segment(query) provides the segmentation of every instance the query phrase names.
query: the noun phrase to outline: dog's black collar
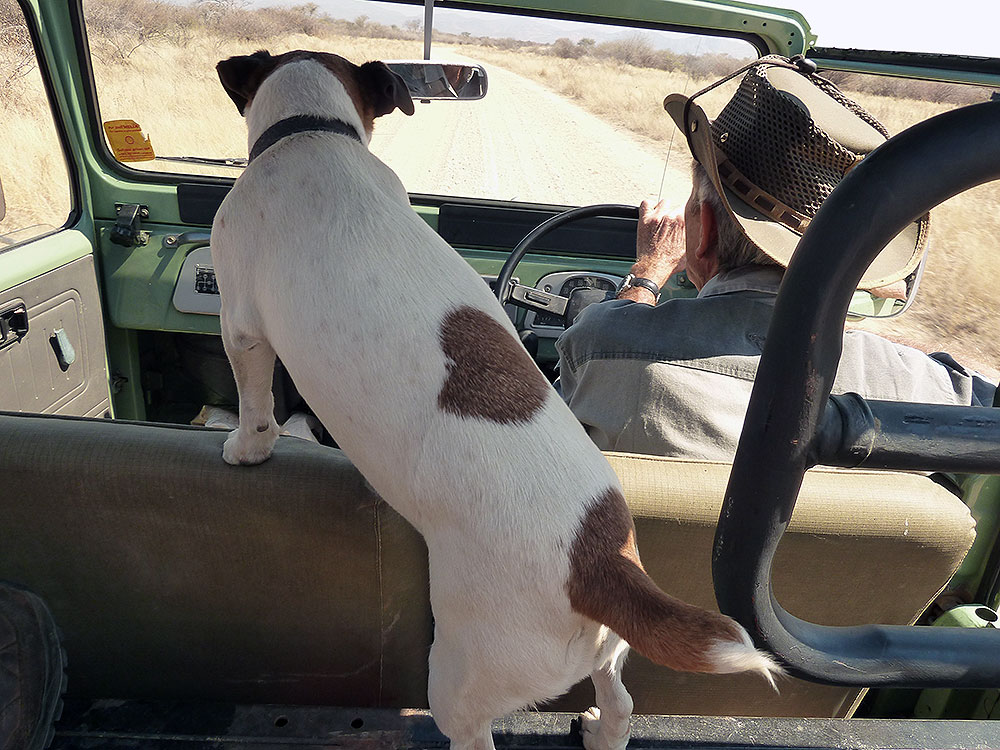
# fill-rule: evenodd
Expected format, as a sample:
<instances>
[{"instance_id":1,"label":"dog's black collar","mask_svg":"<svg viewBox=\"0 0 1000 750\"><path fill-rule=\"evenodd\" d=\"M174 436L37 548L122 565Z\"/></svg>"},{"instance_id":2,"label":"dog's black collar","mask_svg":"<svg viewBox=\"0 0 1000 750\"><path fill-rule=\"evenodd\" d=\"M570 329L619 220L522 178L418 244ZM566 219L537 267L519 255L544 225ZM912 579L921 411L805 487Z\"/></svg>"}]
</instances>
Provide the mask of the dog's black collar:
<instances>
[{"instance_id":1,"label":"dog's black collar","mask_svg":"<svg viewBox=\"0 0 1000 750\"><path fill-rule=\"evenodd\" d=\"M282 139L294 134L306 132L331 132L348 136L359 142L364 143L354 127L338 119L326 118L313 115L297 115L282 120L269 127L257 140L250 151L248 162L251 162L267 149Z\"/></svg>"}]
</instances>

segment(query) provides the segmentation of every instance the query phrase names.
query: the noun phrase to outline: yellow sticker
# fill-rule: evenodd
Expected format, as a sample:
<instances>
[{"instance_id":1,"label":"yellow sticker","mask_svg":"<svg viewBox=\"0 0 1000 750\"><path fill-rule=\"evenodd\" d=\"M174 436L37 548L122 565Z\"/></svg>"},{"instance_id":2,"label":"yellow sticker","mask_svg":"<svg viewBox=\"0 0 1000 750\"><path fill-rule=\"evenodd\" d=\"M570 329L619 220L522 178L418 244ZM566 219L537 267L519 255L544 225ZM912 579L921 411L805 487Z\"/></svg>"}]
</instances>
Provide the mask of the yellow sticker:
<instances>
[{"instance_id":1,"label":"yellow sticker","mask_svg":"<svg viewBox=\"0 0 1000 750\"><path fill-rule=\"evenodd\" d=\"M120 162L129 162L146 161L154 159L155 155L149 138L144 135L140 126L132 120L114 120L104 122L103 126L114 155Z\"/></svg>"}]
</instances>

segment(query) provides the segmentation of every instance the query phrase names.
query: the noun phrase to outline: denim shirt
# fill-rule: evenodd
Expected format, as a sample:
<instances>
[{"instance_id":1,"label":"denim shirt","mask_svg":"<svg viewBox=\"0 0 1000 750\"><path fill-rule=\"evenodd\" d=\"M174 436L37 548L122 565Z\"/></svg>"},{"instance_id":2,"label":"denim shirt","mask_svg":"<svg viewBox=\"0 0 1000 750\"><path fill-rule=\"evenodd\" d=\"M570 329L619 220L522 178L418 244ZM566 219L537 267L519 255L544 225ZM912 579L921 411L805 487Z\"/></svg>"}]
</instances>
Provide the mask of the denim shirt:
<instances>
[{"instance_id":1,"label":"denim shirt","mask_svg":"<svg viewBox=\"0 0 1000 750\"><path fill-rule=\"evenodd\" d=\"M560 388L563 397L600 449L691 458L731 461L734 456L783 270L771 267L747 267L717 275L706 284L696 298L668 300L655 307L625 300L611 300L587 307L556 344L560 357ZM993 388L945 355L929 355L866 332L848 329L844 337L844 349L832 392L856 392L870 399L970 405L990 405Z\"/></svg>"}]
</instances>

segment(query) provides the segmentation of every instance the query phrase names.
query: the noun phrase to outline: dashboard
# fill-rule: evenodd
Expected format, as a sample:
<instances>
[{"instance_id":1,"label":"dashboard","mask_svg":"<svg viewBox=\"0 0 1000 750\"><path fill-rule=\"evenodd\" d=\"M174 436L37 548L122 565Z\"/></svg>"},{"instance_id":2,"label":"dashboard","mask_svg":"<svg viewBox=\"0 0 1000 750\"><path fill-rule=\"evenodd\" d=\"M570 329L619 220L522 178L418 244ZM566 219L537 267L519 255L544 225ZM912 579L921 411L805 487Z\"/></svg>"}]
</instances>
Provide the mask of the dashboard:
<instances>
[{"instance_id":1,"label":"dashboard","mask_svg":"<svg viewBox=\"0 0 1000 750\"><path fill-rule=\"evenodd\" d=\"M218 316L221 308L221 300L216 281L210 246L206 245L191 251L184 260L172 297L173 306L178 312ZM621 281L622 277L606 273L583 270L551 273L544 275L534 287L539 290L568 297L573 290L579 288L590 288L613 291ZM527 311L521 329L533 331L540 338L555 339L564 331L561 318L548 313L539 313ZM512 321L516 321L517 309L510 304L504 307ZM496 276L482 275L483 279L492 289Z\"/></svg>"}]
</instances>

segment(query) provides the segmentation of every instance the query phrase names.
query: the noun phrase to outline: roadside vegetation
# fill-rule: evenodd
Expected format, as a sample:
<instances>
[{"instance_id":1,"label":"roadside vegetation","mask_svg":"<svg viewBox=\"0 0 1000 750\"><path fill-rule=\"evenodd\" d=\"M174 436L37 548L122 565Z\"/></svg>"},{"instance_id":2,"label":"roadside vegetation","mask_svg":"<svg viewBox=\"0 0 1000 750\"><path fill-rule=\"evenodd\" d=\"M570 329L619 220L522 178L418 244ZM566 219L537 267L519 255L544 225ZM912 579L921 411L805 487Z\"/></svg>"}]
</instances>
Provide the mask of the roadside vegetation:
<instances>
[{"instance_id":1,"label":"roadside vegetation","mask_svg":"<svg viewBox=\"0 0 1000 750\"><path fill-rule=\"evenodd\" d=\"M248 9L235 0L202 0L186 5L150 0L83 0L102 119L135 119L150 130L164 122L172 126L155 130L154 146L160 155L245 156L245 126L219 84L212 63L227 56L267 48L275 52L298 48L326 48L353 60L421 57L422 35L419 20L392 27L361 16L352 20L330 19L312 2L293 7ZM614 42L560 39L550 43L440 33L434 43L490 67L501 67L534 81L600 117L660 146L680 170L690 161L684 141L662 109L663 95L676 91L690 94L746 62L726 55L690 56L656 48L641 34ZM928 350L947 349L996 377L1000 359L1000 338L993 333L1000 321L1000 276L989 272L1000 233L1000 183L972 190L935 210L932 220L931 254L918 303L898 321L870 325ZM4 136L0 141L0 174L7 197L8 216L0 225L0 234L33 224L61 225L70 211L63 156L51 123L47 100L20 9L14 0L0 0L0 99ZM988 99L992 92L982 88L833 73L836 82L895 133L916 122L954 107ZM734 89L722 86L707 99L708 108L721 106ZM164 170L163 162L149 162L140 168ZM212 171L184 165L183 172Z\"/></svg>"}]
</instances>

